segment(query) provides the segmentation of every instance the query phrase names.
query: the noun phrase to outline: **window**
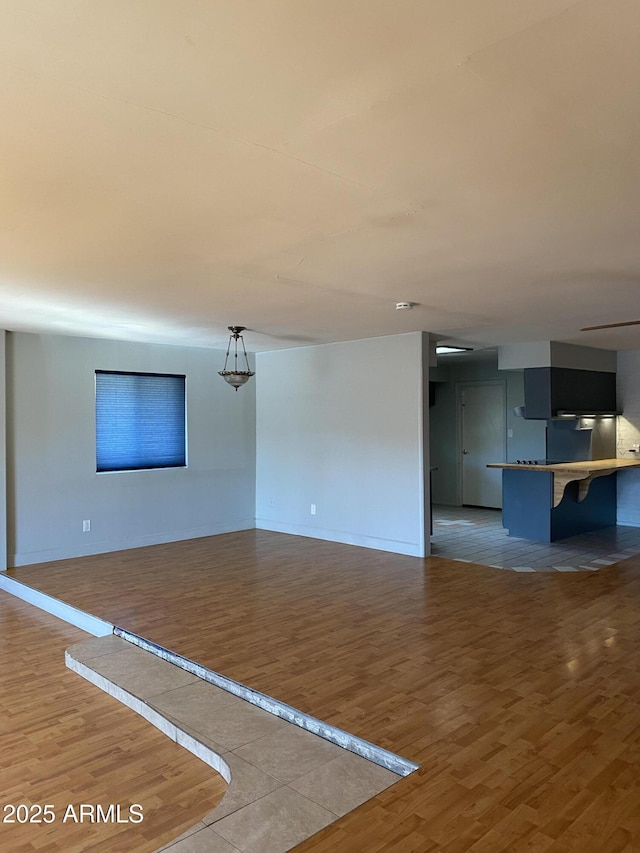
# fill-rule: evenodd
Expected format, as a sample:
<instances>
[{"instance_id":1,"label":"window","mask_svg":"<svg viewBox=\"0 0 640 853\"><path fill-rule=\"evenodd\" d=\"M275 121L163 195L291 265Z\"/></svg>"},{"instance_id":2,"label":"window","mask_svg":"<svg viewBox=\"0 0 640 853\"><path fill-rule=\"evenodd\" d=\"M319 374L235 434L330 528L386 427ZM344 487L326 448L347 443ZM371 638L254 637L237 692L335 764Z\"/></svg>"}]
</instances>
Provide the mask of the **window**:
<instances>
[{"instance_id":1,"label":"window","mask_svg":"<svg viewBox=\"0 0 640 853\"><path fill-rule=\"evenodd\" d=\"M95 375L96 421L96 472L119 471L186 466L185 375L179 375L105 371L97 370Z\"/></svg>"}]
</instances>

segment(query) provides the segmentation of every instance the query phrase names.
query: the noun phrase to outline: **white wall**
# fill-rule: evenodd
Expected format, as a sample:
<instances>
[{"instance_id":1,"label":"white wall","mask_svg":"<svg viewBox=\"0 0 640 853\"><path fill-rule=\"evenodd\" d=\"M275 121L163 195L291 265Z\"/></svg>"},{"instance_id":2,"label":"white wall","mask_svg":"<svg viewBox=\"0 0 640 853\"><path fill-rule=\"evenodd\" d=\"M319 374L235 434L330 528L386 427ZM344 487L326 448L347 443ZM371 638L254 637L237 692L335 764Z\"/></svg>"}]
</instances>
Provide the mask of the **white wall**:
<instances>
[{"instance_id":1,"label":"white wall","mask_svg":"<svg viewBox=\"0 0 640 853\"><path fill-rule=\"evenodd\" d=\"M256 527L420 556L429 548L424 522L425 492L424 465L429 463L423 454L426 426L423 422L423 357L428 358L428 336L418 333L257 354L257 452ZM310 505L316 504L317 514L311 516Z\"/></svg>"},{"instance_id":2,"label":"white wall","mask_svg":"<svg viewBox=\"0 0 640 853\"><path fill-rule=\"evenodd\" d=\"M12 333L7 335L7 464L9 565L20 565L214 534L254 526L255 488L255 384L250 383L236 393L217 374L225 358L221 351L42 335ZM187 375L188 468L96 474L94 376L95 369L179 373ZM91 533L82 533L82 519L91 519Z\"/></svg>"},{"instance_id":3,"label":"white wall","mask_svg":"<svg viewBox=\"0 0 640 853\"><path fill-rule=\"evenodd\" d=\"M617 380L617 406L624 414L617 418L617 457L622 458L640 458L640 454L629 453L629 449L640 442L640 350L622 351L618 353ZM620 525L640 526L640 469L617 473L617 520Z\"/></svg>"}]
</instances>

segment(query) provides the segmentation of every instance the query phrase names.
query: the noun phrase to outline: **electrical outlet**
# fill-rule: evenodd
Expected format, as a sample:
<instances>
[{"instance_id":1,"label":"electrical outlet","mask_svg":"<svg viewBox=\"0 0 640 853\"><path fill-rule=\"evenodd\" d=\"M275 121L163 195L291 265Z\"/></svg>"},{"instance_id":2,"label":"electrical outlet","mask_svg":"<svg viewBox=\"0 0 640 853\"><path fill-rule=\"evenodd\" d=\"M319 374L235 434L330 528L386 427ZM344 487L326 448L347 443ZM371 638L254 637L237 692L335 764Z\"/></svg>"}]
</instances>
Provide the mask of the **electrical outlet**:
<instances>
[{"instance_id":1,"label":"electrical outlet","mask_svg":"<svg viewBox=\"0 0 640 853\"><path fill-rule=\"evenodd\" d=\"M83 520L82 525L82 531L85 532L90 532L91 528L91 521L89 520Z\"/></svg>"},{"instance_id":2,"label":"electrical outlet","mask_svg":"<svg viewBox=\"0 0 640 853\"><path fill-rule=\"evenodd\" d=\"M310 510L311 514L312 515L316 515L316 504L311 504Z\"/></svg>"}]
</instances>

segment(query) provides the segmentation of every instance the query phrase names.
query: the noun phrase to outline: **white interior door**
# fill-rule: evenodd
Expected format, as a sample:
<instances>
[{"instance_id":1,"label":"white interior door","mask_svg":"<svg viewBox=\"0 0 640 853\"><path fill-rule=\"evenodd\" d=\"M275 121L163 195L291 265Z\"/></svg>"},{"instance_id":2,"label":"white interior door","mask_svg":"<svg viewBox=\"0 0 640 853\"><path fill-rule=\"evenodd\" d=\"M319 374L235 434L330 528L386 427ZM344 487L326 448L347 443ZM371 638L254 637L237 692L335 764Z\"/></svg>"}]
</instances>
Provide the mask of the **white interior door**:
<instances>
[{"instance_id":1,"label":"white interior door","mask_svg":"<svg viewBox=\"0 0 640 853\"><path fill-rule=\"evenodd\" d=\"M501 508L502 504L502 488L501 469L487 469L486 464L505 461L505 392L503 383L482 383L463 385L460 390L462 455L462 501L464 505Z\"/></svg>"}]
</instances>

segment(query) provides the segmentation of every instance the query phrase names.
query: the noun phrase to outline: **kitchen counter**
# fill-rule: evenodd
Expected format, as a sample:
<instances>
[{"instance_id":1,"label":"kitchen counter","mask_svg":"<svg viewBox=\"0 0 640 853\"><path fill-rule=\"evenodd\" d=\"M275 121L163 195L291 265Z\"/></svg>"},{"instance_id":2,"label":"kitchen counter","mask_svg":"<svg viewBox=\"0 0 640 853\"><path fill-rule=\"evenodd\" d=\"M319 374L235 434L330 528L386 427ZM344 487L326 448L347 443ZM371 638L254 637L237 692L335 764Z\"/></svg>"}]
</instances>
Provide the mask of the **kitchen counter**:
<instances>
[{"instance_id":1,"label":"kitchen counter","mask_svg":"<svg viewBox=\"0 0 640 853\"><path fill-rule=\"evenodd\" d=\"M586 497L590 484L595 477L607 476L619 470L627 468L640 467L640 460L615 458L594 460L548 464L504 463L491 463L486 467L514 470L541 471L548 471L554 474L554 494L553 507L558 506L562 499L567 485L571 482L580 481L579 489L580 501Z\"/></svg>"},{"instance_id":2,"label":"kitchen counter","mask_svg":"<svg viewBox=\"0 0 640 853\"><path fill-rule=\"evenodd\" d=\"M549 542L616 524L616 473L621 470L640 467L640 459L600 459L587 461L546 464L506 463L492 463L486 467L503 468L503 525L509 529L509 535Z\"/></svg>"}]
</instances>

